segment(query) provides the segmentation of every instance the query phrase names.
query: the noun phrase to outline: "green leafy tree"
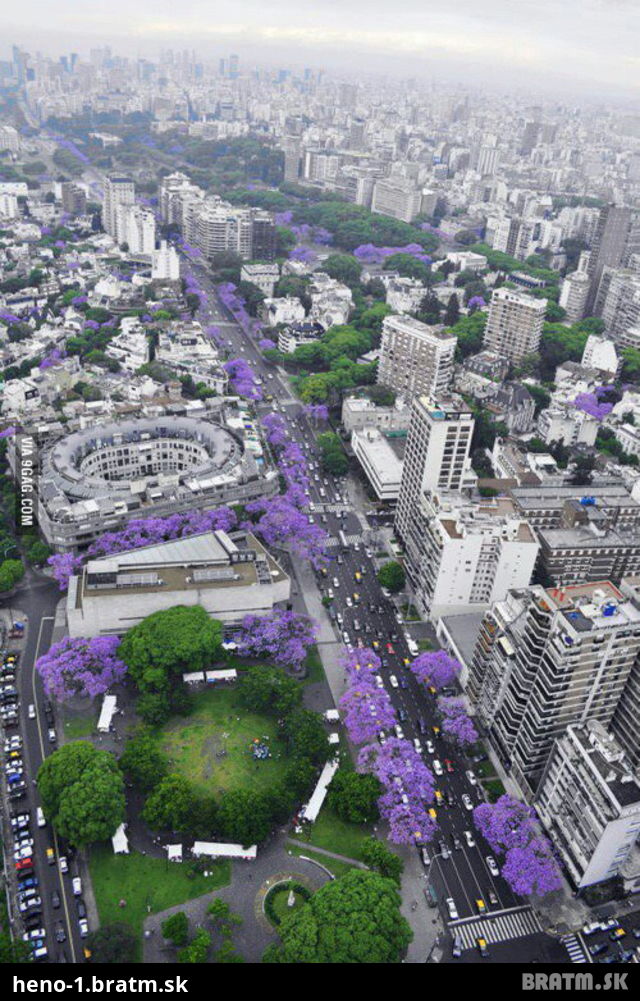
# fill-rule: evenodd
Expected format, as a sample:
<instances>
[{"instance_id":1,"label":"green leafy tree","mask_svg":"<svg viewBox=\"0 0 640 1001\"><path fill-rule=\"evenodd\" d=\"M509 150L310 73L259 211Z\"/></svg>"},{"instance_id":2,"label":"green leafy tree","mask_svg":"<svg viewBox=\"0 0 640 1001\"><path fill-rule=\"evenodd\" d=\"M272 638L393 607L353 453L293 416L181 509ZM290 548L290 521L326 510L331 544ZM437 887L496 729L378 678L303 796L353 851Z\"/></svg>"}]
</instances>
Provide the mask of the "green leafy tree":
<instances>
[{"instance_id":1,"label":"green leafy tree","mask_svg":"<svg viewBox=\"0 0 640 1001\"><path fill-rule=\"evenodd\" d=\"M285 716L301 703L302 691L299 683L279 668L258 666L250 668L240 675L237 690L240 704L251 711L267 713L278 716Z\"/></svg>"},{"instance_id":2,"label":"green leafy tree","mask_svg":"<svg viewBox=\"0 0 640 1001\"><path fill-rule=\"evenodd\" d=\"M340 769L334 777L329 788L328 803L337 815L342 819L351 823L361 824L378 820L379 812L377 802L382 792L381 784L376 777L368 773L359 773Z\"/></svg>"},{"instance_id":3,"label":"green leafy tree","mask_svg":"<svg viewBox=\"0 0 640 1001\"><path fill-rule=\"evenodd\" d=\"M161 931L164 938L172 942L174 946L179 947L186 946L188 939L189 924L186 912L182 911L178 911L163 921L161 925Z\"/></svg>"},{"instance_id":4,"label":"green leafy tree","mask_svg":"<svg viewBox=\"0 0 640 1001\"><path fill-rule=\"evenodd\" d=\"M297 964L319 963L336 964L354 963L375 964L400 963L413 936L409 924L400 913L400 897L393 881L373 872L355 870L338 879L324 885L300 908L284 918L279 927L281 946L270 946L262 959L266 962Z\"/></svg>"},{"instance_id":5,"label":"green leafy tree","mask_svg":"<svg viewBox=\"0 0 640 1001\"><path fill-rule=\"evenodd\" d=\"M0 565L0 592L10 590L23 578L25 571L21 560L15 559L6 559Z\"/></svg>"},{"instance_id":6,"label":"green leafy tree","mask_svg":"<svg viewBox=\"0 0 640 1001\"><path fill-rule=\"evenodd\" d=\"M119 648L119 656L128 665L131 676L141 691L165 692L185 671L200 671L209 666L221 650L222 630L220 621L211 619L201 606L177 606L151 614L127 632Z\"/></svg>"},{"instance_id":7,"label":"green leafy tree","mask_svg":"<svg viewBox=\"0 0 640 1001\"><path fill-rule=\"evenodd\" d=\"M443 323L448 327L454 326L460 320L460 312L458 298L453 292L448 301L446 309L443 318Z\"/></svg>"},{"instance_id":8,"label":"green leafy tree","mask_svg":"<svg viewBox=\"0 0 640 1001\"><path fill-rule=\"evenodd\" d=\"M383 266L383 270L393 271L404 277L416 279L421 281L426 284L433 280L429 265L410 254L399 253L387 257Z\"/></svg>"},{"instance_id":9,"label":"green leafy tree","mask_svg":"<svg viewBox=\"0 0 640 1001\"><path fill-rule=\"evenodd\" d=\"M219 804L218 817L219 827L224 837L232 842L239 843L246 847L264 841L271 829L271 818L265 797L260 793L251 790L235 789L224 793Z\"/></svg>"},{"instance_id":10,"label":"green leafy tree","mask_svg":"<svg viewBox=\"0 0 640 1001\"><path fill-rule=\"evenodd\" d=\"M245 301L247 312L253 317L257 316L260 309L265 299L265 295L259 287L252 283L247 281L240 281L237 288L237 294Z\"/></svg>"},{"instance_id":11,"label":"green leafy tree","mask_svg":"<svg viewBox=\"0 0 640 1001\"><path fill-rule=\"evenodd\" d=\"M203 928L199 928L190 944L178 952L177 957L178 963L185 964L198 964L206 962L211 942L211 935Z\"/></svg>"},{"instance_id":12,"label":"green leafy tree","mask_svg":"<svg viewBox=\"0 0 640 1001\"><path fill-rule=\"evenodd\" d=\"M78 741L63 746L46 758L38 771L37 782L45 815L49 819L59 835L74 845L82 846L111 837L124 819L125 811L124 782L115 758L111 753L97 749L88 742Z\"/></svg>"},{"instance_id":13,"label":"green leafy tree","mask_svg":"<svg viewBox=\"0 0 640 1001\"><path fill-rule=\"evenodd\" d=\"M397 593L404 589L406 581L406 577L404 569L402 565L396 561L388 561L381 566L377 574L378 582L392 593Z\"/></svg>"},{"instance_id":14,"label":"green leafy tree","mask_svg":"<svg viewBox=\"0 0 640 1001\"><path fill-rule=\"evenodd\" d=\"M401 858L390 850L385 844L373 836L371 836L363 840L361 847L361 858L369 868L376 871L400 885L404 864Z\"/></svg>"},{"instance_id":15,"label":"green leafy tree","mask_svg":"<svg viewBox=\"0 0 640 1001\"><path fill-rule=\"evenodd\" d=\"M331 277L350 286L358 285L362 271L362 266L357 259L349 255L337 254L331 254L323 264L322 270Z\"/></svg>"},{"instance_id":16,"label":"green leafy tree","mask_svg":"<svg viewBox=\"0 0 640 1001\"><path fill-rule=\"evenodd\" d=\"M170 774L161 780L155 787L145 802L142 812L142 819L152 830L173 830L187 833L191 831L197 807L197 798L192 787L186 778L176 774Z\"/></svg>"},{"instance_id":17,"label":"green leafy tree","mask_svg":"<svg viewBox=\"0 0 640 1001\"><path fill-rule=\"evenodd\" d=\"M622 356L623 362L621 374L622 380L626 382L636 383L640 382L640 350L628 347L622 350Z\"/></svg>"},{"instance_id":18,"label":"green leafy tree","mask_svg":"<svg viewBox=\"0 0 640 1001\"><path fill-rule=\"evenodd\" d=\"M332 752L328 742L322 718L319 714L307 709L299 708L288 715L281 725L282 732L288 747L289 753L292 757L308 759L316 765L321 765L325 763Z\"/></svg>"},{"instance_id":19,"label":"green leafy tree","mask_svg":"<svg viewBox=\"0 0 640 1001\"><path fill-rule=\"evenodd\" d=\"M137 936L129 925L124 922L111 922L90 933L86 940L86 946L91 952L92 963L127 964L135 963L138 943Z\"/></svg>"},{"instance_id":20,"label":"green leafy tree","mask_svg":"<svg viewBox=\"0 0 640 1001\"><path fill-rule=\"evenodd\" d=\"M127 778L143 791L147 792L154 788L167 774L167 761L156 740L150 734L140 734L127 742L119 761L119 766Z\"/></svg>"},{"instance_id":21,"label":"green leafy tree","mask_svg":"<svg viewBox=\"0 0 640 1001\"><path fill-rule=\"evenodd\" d=\"M160 726L168 720L171 714L171 703L168 695L164 693L157 693L150 691L141 694L136 703L136 710L143 722L150 726Z\"/></svg>"}]
</instances>

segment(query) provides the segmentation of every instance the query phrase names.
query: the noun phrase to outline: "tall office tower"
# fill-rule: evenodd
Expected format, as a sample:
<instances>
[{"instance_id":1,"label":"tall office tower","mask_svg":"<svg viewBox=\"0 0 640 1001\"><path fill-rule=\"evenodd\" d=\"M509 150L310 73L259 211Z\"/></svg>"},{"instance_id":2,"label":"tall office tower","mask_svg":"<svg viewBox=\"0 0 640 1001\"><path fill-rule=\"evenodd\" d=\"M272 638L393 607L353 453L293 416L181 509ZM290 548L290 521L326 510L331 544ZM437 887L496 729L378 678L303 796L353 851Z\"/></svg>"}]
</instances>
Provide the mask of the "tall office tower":
<instances>
[{"instance_id":1,"label":"tall office tower","mask_svg":"<svg viewBox=\"0 0 640 1001\"><path fill-rule=\"evenodd\" d=\"M350 124L349 145L354 149L361 149L364 144L364 139L366 122L363 118L353 117Z\"/></svg>"},{"instance_id":2,"label":"tall office tower","mask_svg":"<svg viewBox=\"0 0 640 1001\"><path fill-rule=\"evenodd\" d=\"M492 243L493 249L500 251L521 260L525 260L531 253L531 245L538 236L539 224L534 220L524 219L518 216L501 219L495 230Z\"/></svg>"},{"instance_id":3,"label":"tall office tower","mask_svg":"<svg viewBox=\"0 0 640 1001\"><path fill-rule=\"evenodd\" d=\"M239 73L239 58L237 54L231 54L229 58L229 78L234 80L238 77Z\"/></svg>"},{"instance_id":4,"label":"tall office tower","mask_svg":"<svg viewBox=\"0 0 640 1001\"><path fill-rule=\"evenodd\" d=\"M132 179L120 176L106 177L104 188L103 213L103 227L106 232L119 242L121 242L118 232L118 210L121 205L133 205L135 201L134 183Z\"/></svg>"},{"instance_id":5,"label":"tall office tower","mask_svg":"<svg viewBox=\"0 0 640 1001\"><path fill-rule=\"evenodd\" d=\"M633 851L640 829L640 787L620 744L596 720L588 720L582 725L570 726L555 744L539 786L535 801L536 810L564 864L574 886L579 889L625 874L625 864ZM637 864L633 872L637 878Z\"/></svg>"},{"instance_id":6,"label":"tall office tower","mask_svg":"<svg viewBox=\"0 0 640 1001\"><path fill-rule=\"evenodd\" d=\"M605 323L607 332L617 342L623 342L626 332L640 324L640 274L630 269L621 269L605 268L602 274L597 302L600 304L599 313Z\"/></svg>"},{"instance_id":7,"label":"tall office tower","mask_svg":"<svg viewBox=\"0 0 640 1001\"><path fill-rule=\"evenodd\" d=\"M567 727L593 718L609 728L640 648L640 607L608 581L545 589L539 585L520 591L512 591L485 614L470 667L467 690L499 756L527 799L531 799L547 764L554 741L563 735Z\"/></svg>"},{"instance_id":8,"label":"tall office tower","mask_svg":"<svg viewBox=\"0 0 640 1001\"><path fill-rule=\"evenodd\" d=\"M223 57L219 59L218 70L219 76L224 77L226 76L226 61Z\"/></svg>"},{"instance_id":9,"label":"tall office tower","mask_svg":"<svg viewBox=\"0 0 640 1001\"><path fill-rule=\"evenodd\" d=\"M566 318L569 323L574 323L584 318L590 283L589 275L584 271L577 270L566 277L562 284L559 300L559 305L566 311Z\"/></svg>"},{"instance_id":10,"label":"tall office tower","mask_svg":"<svg viewBox=\"0 0 640 1001\"><path fill-rule=\"evenodd\" d=\"M340 83L338 95L340 105L347 110L353 110L356 106L358 94L358 88L356 84L346 83Z\"/></svg>"},{"instance_id":11,"label":"tall office tower","mask_svg":"<svg viewBox=\"0 0 640 1001\"><path fill-rule=\"evenodd\" d=\"M601 208L588 264L590 284L584 316L592 315L595 307L601 278L605 267L618 268L623 261L631 224L631 211L629 207L610 205Z\"/></svg>"},{"instance_id":12,"label":"tall office tower","mask_svg":"<svg viewBox=\"0 0 640 1001\"><path fill-rule=\"evenodd\" d=\"M62 204L63 211L72 215L82 215L86 212L87 198L84 189L72 182L63 182L61 186Z\"/></svg>"},{"instance_id":13,"label":"tall office tower","mask_svg":"<svg viewBox=\"0 0 640 1001\"><path fill-rule=\"evenodd\" d=\"M478 173L484 176L490 175L494 175L498 169L500 157L500 151L494 146L482 145L478 151L477 168Z\"/></svg>"},{"instance_id":14,"label":"tall office tower","mask_svg":"<svg viewBox=\"0 0 640 1001\"><path fill-rule=\"evenodd\" d=\"M541 337L547 303L547 299L540 299L506 288L498 288L492 295L483 341L486 347L503 357L515 363L538 350Z\"/></svg>"},{"instance_id":15,"label":"tall office tower","mask_svg":"<svg viewBox=\"0 0 640 1001\"><path fill-rule=\"evenodd\" d=\"M524 156L529 155L537 144L540 135L541 125L539 121L527 121L525 125L520 147L520 153Z\"/></svg>"},{"instance_id":16,"label":"tall office tower","mask_svg":"<svg viewBox=\"0 0 640 1001\"><path fill-rule=\"evenodd\" d=\"M384 317L377 381L408 398L423 394L434 397L446 394L452 377L457 336L446 332L444 327L427 325L416 319L402 314Z\"/></svg>"},{"instance_id":17,"label":"tall office tower","mask_svg":"<svg viewBox=\"0 0 640 1001\"><path fill-rule=\"evenodd\" d=\"M293 135L283 137L282 146L284 153L284 180L288 182L297 182L301 176L302 154L301 156L302 146L300 137Z\"/></svg>"},{"instance_id":18,"label":"tall office tower","mask_svg":"<svg viewBox=\"0 0 640 1001\"><path fill-rule=\"evenodd\" d=\"M526 521L516 516L514 504L506 499L481 503L465 501L458 493L420 493L411 507L410 525L406 537L406 557L405 562L417 605L423 615L435 622L443 616L483 611L493 602L504 599L510 589L526 587L530 584L536 563L539 542Z\"/></svg>"}]
</instances>

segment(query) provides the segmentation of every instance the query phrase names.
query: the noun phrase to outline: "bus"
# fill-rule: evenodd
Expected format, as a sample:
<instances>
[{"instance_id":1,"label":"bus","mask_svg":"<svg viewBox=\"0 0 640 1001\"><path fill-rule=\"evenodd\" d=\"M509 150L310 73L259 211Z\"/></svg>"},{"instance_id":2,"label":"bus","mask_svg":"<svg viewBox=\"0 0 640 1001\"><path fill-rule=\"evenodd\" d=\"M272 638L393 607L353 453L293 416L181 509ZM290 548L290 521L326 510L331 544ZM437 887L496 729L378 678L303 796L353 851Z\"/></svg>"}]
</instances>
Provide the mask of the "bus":
<instances>
[{"instance_id":1,"label":"bus","mask_svg":"<svg viewBox=\"0 0 640 1001\"><path fill-rule=\"evenodd\" d=\"M348 551L349 547L346 536L343 530L340 530L338 534L339 543L343 551Z\"/></svg>"}]
</instances>

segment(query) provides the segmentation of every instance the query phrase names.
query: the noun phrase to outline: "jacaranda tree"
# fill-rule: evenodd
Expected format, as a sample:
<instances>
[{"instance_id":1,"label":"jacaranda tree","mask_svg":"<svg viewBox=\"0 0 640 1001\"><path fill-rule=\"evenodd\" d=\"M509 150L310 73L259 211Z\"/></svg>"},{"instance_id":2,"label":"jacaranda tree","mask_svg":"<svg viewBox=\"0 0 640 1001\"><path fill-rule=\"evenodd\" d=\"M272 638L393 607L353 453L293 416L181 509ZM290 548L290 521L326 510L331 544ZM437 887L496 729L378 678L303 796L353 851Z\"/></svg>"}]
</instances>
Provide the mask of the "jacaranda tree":
<instances>
[{"instance_id":1,"label":"jacaranda tree","mask_svg":"<svg viewBox=\"0 0 640 1001\"><path fill-rule=\"evenodd\" d=\"M127 666L118 656L119 638L110 636L101 636L88 639L66 637L51 647L47 653L40 657L36 663L36 669L42 678L47 693L59 701L66 701L72 697L79 695L93 698L104 693L114 684L122 680L127 673Z\"/></svg>"}]
</instances>

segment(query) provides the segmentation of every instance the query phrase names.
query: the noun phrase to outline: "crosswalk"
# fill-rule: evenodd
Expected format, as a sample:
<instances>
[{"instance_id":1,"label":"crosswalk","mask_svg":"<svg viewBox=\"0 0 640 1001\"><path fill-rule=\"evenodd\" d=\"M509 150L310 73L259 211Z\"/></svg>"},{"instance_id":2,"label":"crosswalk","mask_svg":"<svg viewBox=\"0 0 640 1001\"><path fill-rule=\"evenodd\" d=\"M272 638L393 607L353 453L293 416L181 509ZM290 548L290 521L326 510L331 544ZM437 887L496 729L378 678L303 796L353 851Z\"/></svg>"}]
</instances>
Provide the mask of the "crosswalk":
<instances>
[{"instance_id":1,"label":"crosswalk","mask_svg":"<svg viewBox=\"0 0 640 1001\"><path fill-rule=\"evenodd\" d=\"M353 534L355 535L346 535L347 544L352 545L356 543L362 544L363 540L361 535ZM327 547L335 546L333 547L340 545L339 540L335 537L330 537L327 541Z\"/></svg>"},{"instance_id":2,"label":"crosswalk","mask_svg":"<svg viewBox=\"0 0 640 1001\"><path fill-rule=\"evenodd\" d=\"M526 907L483 917L462 919L448 923L451 934L459 937L463 949L468 949L476 947L478 938L484 938L488 945L539 933L542 929L537 917L530 908Z\"/></svg>"},{"instance_id":3,"label":"crosswalk","mask_svg":"<svg viewBox=\"0 0 640 1001\"><path fill-rule=\"evenodd\" d=\"M585 954L578 940L574 934L566 934L561 939L562 943L566 948L572 963L586 963L587 961Z\"/></svg>"}]
</instances>

